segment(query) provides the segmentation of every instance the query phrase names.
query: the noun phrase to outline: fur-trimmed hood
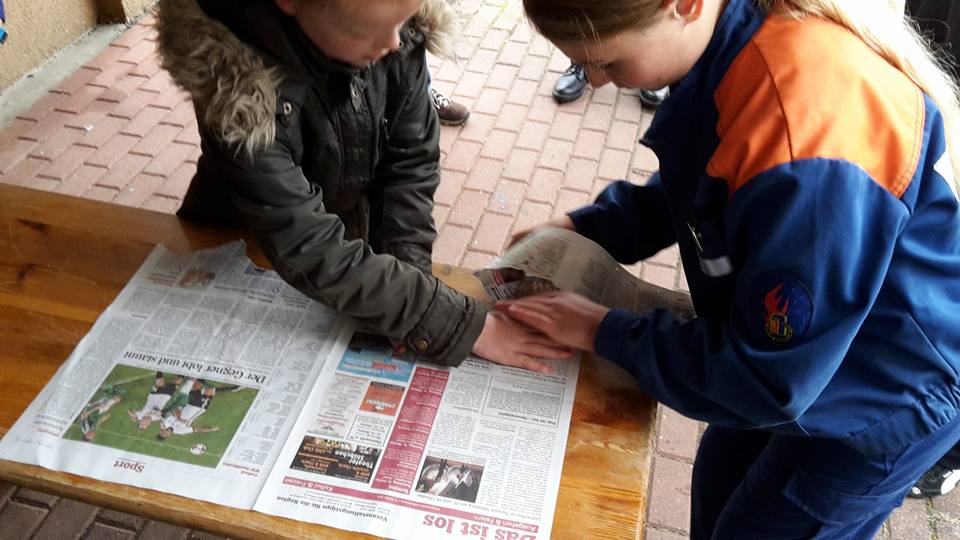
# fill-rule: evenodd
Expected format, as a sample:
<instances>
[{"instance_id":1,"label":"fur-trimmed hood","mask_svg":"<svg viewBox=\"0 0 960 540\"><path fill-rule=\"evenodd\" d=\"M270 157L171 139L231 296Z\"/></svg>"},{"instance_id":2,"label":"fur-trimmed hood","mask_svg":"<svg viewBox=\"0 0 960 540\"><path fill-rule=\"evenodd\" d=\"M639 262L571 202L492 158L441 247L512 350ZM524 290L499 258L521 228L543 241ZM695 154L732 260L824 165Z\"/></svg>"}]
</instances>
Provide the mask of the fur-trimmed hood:
<instances>
[{"instance_id":1,"label":"fur-trimmed hood","mask_svg":"<svg viewBox=\"0 0 960 540\"><path fill-rule=\"evenodd\" d=\"M260 54L224 24L212 18L198 5L197 0L160 0L156 9L157 44L162 67L168 71L177 85L190 94L197 109L199 123L217 134L219 138L251 155L255 150L271 145L276 135L275 113L281 76L279 70L267 66ZM424 44L431 53L446 57L451 56L457 32L457 16L444 0L424 0L412 23L424 34Z\"/></svg>"}]
</instances>

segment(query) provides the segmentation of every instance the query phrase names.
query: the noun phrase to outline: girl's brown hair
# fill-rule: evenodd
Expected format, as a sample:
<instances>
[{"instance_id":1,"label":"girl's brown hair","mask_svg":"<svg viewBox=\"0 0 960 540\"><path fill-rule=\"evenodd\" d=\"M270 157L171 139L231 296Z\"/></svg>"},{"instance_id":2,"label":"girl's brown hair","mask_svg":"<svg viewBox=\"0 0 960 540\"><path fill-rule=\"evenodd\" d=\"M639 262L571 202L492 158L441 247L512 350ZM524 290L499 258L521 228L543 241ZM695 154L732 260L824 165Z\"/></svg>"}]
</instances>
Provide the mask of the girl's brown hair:
<instances>
[{"instance_id":1,"label":"girl's brown hair","mask_svg":"<svg viewBox=\"0 0 960 540\"><path fill-rule=\"evenodd\" d=\"M665 0L523 0L524 8L530 21L543 36L554 42L573 42L602 39L632 28L642 28L654 22Z\"/></svg>"}]
</instances>

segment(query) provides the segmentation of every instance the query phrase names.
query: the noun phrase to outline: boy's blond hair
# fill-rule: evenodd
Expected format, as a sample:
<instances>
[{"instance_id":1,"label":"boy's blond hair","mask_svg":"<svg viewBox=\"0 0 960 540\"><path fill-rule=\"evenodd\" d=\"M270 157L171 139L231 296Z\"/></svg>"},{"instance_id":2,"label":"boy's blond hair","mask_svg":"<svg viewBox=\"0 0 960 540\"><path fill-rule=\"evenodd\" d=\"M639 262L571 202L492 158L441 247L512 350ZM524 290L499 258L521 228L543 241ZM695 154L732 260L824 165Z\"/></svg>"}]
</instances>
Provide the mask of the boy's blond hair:
<instances>
[{"instance_id":1,"label":"boy's blond hair","mask_svg":"<svg viewBox=\"0 0 960 540\"><path fill-rule=\"evenodd\" d=\"M445 58L453 58L455 45L454 40L459 31L459 15L447 4L447 0L416 0L420 7L413 18L420 29L429 37L424 44L430 53ZM292 0L298 4L309 4L322 3L331 15L335 17L347 18L368 4L355 0ZM373 0L381 2L387 1L392 2L409 1L411 0Z\"/></svg>"}]
</instances>

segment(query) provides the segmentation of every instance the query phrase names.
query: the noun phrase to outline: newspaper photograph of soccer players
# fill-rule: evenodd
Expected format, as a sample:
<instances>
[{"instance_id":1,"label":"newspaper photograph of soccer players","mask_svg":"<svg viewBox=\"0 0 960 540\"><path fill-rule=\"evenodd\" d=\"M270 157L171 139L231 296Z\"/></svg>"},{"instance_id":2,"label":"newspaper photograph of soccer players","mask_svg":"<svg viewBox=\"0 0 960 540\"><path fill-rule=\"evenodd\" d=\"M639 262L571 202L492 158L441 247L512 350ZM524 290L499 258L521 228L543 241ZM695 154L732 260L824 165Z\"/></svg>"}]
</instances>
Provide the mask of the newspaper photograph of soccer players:
<instances>
[{"instance_id":1,"label":"newspaper photograph of soccer players","mask_svg":"<svg viewBox=\"0 0 960 540\"><path fill-rule=\"evenodd\" d=\"M195 465L214 467L218 465L258 392L253 388L165 371L156 371L118 364L95 392L63 436L65 438Z\"/></svg>"},{"instance_id":2,"label":"newspaper photograph of soccer players","mask_svg":"<svg viewBox=\"0 0 960 540\"><path fill-rule=\"evenodd\" d=\"M472 503L476 501L483 473L483 467L451 460L427 456L424 462L416 487L416 491Z\"/></svg>"}]
</instances>

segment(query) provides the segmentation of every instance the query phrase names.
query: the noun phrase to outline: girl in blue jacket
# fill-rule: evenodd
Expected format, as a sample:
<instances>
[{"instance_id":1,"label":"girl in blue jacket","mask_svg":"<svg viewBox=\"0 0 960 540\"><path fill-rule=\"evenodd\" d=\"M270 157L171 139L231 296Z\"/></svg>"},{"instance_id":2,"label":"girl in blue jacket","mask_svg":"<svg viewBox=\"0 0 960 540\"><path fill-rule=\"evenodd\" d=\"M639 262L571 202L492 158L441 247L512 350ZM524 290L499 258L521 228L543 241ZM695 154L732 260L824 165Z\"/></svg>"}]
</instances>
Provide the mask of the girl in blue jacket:
<instances>
[{"instance_id":1,"label":"girl in blue jacket","mask_svg":"<svg viewBox=\"0 0 960 540\"><path fill-rule=\"evenodd\" d=\"M571 293L548 294L505 303L500 309L569 346L595 352L629 370L652 397L690 417L707 422L693 472L691 534L692 538L871 538L917 477L960 438L960 322L960 217L955 184L960 144L956 88L890 1L845 0L523 0L532 23L574 61L585 65L591 84L653 89L671 85L671 96L658 111L642 142L658 155L661 170L644 186L615 182L592 204L548 225L569 227L599 243L622 263L633 263L677 242L698 317L685 321L666 311L638 313L601 307Z\"/></svg>"}]
</instances>

